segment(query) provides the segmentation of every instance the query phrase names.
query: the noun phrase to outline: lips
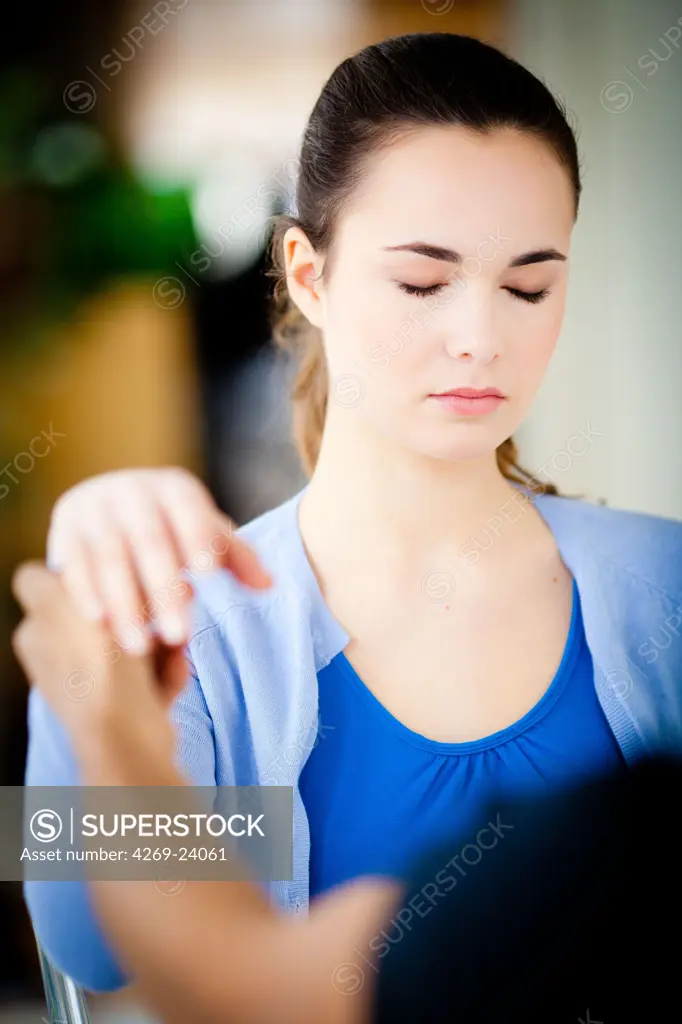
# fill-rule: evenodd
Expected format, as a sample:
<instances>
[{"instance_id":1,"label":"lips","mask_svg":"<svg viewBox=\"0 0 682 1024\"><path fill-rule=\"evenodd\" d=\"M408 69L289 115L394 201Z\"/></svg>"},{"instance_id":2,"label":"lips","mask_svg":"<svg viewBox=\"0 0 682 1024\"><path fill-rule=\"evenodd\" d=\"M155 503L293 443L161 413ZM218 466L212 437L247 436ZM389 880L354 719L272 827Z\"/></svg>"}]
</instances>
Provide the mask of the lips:
<instances>
[{"instance_id":1,"label":"lips","mask_svg":"<svg viewBox=\"0 0 682 1024\"><path fill-rule=\"evenodd\" d=\"M459 416L470 417L484 416L495 411L505 400L505 396L496 388L485 388L481 389L469 388L457 388L446 392L434 394L430 397L443 408Z\"/></svg>"},{"instance_id":2,"label":"lips","mask_svg":"<svg viewBox=\"0 0 682 1024\"><path fill-rule=\"evenodd\" d=\"M448 396L459 397L467 399L480 399L489 397L498 398L504 398L503 393L495 388L476 389L465 387L455 389L440 393L436 393L435 397L444 397Z\"/></svg>"}]
</instances>

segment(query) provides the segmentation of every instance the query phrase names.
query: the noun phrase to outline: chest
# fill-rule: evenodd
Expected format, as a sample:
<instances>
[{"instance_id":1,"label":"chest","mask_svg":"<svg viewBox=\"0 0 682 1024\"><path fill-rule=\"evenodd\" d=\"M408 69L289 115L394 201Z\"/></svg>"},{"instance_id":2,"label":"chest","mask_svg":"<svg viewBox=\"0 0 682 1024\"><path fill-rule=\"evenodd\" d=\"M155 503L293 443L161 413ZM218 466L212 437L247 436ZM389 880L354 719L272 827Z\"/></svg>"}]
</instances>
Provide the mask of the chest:
<instances>
[{"instance_id":1,"label":"chest","mask_svg":"<svg viewBox=\"0 0 682 1024\"><path fill-rule=\"evenodd\" d=\"M510 726L534 706L549 687L561 663L565 651L574 608L573 580L566 568L560 565L554 572L539 579L520 581L514 590L492 587L475 594L458 595L455 589L423 587L413 600L374 602L373 609L358 599L348 631L351 639L343 653L372 694L403 724L424 736L444 742L467 742Z\"/></svg>"}]
</instances>

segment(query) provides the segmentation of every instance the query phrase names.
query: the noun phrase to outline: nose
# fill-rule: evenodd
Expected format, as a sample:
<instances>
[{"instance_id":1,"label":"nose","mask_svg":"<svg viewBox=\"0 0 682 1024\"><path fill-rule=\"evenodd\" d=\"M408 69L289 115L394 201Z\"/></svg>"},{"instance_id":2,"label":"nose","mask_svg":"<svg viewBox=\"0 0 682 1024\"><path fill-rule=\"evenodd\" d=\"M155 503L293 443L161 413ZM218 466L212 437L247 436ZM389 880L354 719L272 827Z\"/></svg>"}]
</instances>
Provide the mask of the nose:
<instances>
[{"instance_id":1,"label":"nose","mask_svg":"<svg viewBox=\"0 0 682 1024\"><path fill-rule=\"evenodd\" d=\"M470 282L459 289L459 294L452 303L450 314L445 330L445 346L449 356L463 362L489 364L500 354L500 331L495 329L492 297L485 288L477 288Z\"/></svg>"}]
</instances>

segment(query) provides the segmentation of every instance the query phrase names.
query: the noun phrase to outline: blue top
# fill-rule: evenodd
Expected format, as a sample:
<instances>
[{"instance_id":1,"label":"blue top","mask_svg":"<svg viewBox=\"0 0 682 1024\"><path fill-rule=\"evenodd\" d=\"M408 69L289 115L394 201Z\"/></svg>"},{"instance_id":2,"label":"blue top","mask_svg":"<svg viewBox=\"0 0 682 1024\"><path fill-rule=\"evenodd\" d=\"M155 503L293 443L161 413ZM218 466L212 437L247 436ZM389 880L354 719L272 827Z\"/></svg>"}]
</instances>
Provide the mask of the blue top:
<instances>
[{"instance_id":1,"label":"blue top","mask_svg":"<svg viewBox=\"0 0 682 1024\"><path fill-rule=\"evenodd\" d=\"M170 710L177 737L176 764L195 785L285 785L294 788L293 877L271 883L271 899L283 912L306 913L309 895L309 824L298 786L300 773L318 736L321 743L333 735L318 711L318 676L349 643L350 636L328 608L309 561L298 526L298 506L306 488L236 531L254 548L275 582L269 590L257 591L242 584L230 572L219 570L193 578L195 627L187 649L191 676ZM594 692L628 765L650 752L682 752L682 524L674 520L552 495L534 495L531 499L550 530L579 590L585 634L592 658ZM128 980L95 917L87 885L77 881L25 881L25 896L36 934L54 964L87 988L97 991L123 987ZM39 690L33 688L28 703L29 742L25 778L26 785L78 785L80 776L67 735ZM513 484L513 495L499 512L514 522L533 492ZM572 736L572 750L582 739Z\"/></svg>"},{"instance_id":2,"label":"blue top","mask_svg":"<svg viewBox=\"0 0 682 1024\"><path fill-rule=\"evenodd\" d=\"M624 765L622 754L596 697L592 661L584 634L578 590L574 582L572 618L562 659L552 682L535 706L510 726L478 740L455 743L441 742L420 735L395 718L367 687L341 651L318 676L320 716L326 727L325 743L316 744L301 774L300 789L311 829L310 896L366 873L404 878L411 862L442 839L466 836L467 823L477 821L477 813L497 792L510 796L543 791L576 781L578 777Z\"/></svg>"}]
</instances>

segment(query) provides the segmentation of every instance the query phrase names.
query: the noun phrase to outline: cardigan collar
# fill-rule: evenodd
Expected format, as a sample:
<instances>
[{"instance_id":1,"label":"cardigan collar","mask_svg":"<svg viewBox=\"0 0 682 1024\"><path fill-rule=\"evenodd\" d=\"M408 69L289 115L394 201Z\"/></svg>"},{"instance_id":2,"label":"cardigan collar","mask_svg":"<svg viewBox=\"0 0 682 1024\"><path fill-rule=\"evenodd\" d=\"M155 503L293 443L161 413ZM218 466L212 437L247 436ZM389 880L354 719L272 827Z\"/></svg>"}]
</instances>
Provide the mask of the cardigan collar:
<instances>
[{"instance_id":1,"label":"cardigan collar","mask_svg":"<svg viewBox=\"0 0 682 1024\"><path fill-rule=\"evenodd\" d=\"M554 535L562 559L574 577L580 597L586 638L593 660L598 697L627 758L634 759L644 752L641 738L635 726L638 682L648 681L644 671L627 653L632 643L627 623L618 613L624 590L638 587L642 582L631 567L604 560L600 551L600 531L595 524L603 520L575 514L577 507L586 504L576 499L533 493L529 488L514 484L517 489L526 493ZM306 552L298 522L299 504L309 485L307 484L284 504L289 544L283 545L289 562L288 576L301 589L309 611L316 671L320 671L349 643L350 637L328 608ZM652 610L652 594L646 593L651 622L663 621L667 605L661 599ZM633 592L631 600L637 601L638 594ZM639 641L646 635L642 629Z\"/></svg>"}]
</instances>

